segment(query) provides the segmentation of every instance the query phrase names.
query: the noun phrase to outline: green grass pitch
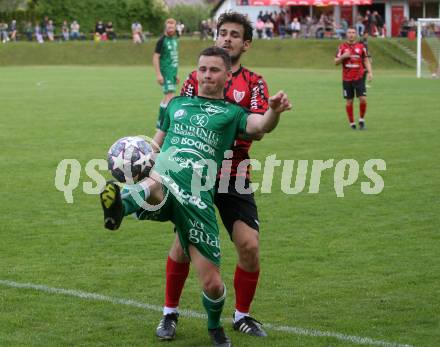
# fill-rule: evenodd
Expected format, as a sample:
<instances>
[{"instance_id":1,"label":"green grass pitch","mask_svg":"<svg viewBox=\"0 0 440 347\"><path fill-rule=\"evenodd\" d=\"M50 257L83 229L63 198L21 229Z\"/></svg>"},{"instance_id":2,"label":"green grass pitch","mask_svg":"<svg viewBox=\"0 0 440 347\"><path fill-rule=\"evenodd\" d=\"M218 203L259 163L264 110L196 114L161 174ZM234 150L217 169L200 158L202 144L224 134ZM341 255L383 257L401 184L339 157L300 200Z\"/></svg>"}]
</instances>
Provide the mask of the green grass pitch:
<instances>
[{"instance_id":1,"label":"green grass pitch","mask_svg":"<svg viewBox=\"0 0 440 347\"><path fill-rule=\"evenodd\" d=\"M261 222L261 277L252 312L255 317L271 325L267 328L270 338L260 340L234 333L228 320L224 325L236 346L352 346L361 344L387 346L406 344L417 346L436 346L440 345L439 300L440 295L439 174L439 105L440 85L437 81L416 79L413 72L377 71L368 95L367 132L351 131L346 120L339 70L297 70L261 68L256 70L265 76L272 92L286 90L294 102L294 110L284 115L278 128L261 142L253 144L252 155L261 161L272 153L282 160L309 160L305 191L295 195L286 195L280 190L281 169L276 167L271 194L256 193ZM119 137L140 134L152 135L161 94L151 67L6 67L0 68L0 346L163 346L153 336L161 313L154 310L108 301L13 286L23 283L87 292L158 306L163 304L165 260L173 237L171 224L136 221L128 217L118 232L105 232L97 196L85 194L81 185L90 180L83 169L92 158L105 158L108 147ZM361 168L358 180L344 190L345 198L337 198L333 185L334 168L322 174L319 194L308 194L311 160L335 159L335 163L344 158L357 159ZM74 204L67 204L54 184L56 166L65 158L78 159L82 166L80 181L73 194ZM205 346L208 342L204 319L182 316L174 346ZM380 173L386 185L379 195L361 194L361 181L368 181L362 172L362 163L371 158L385 159L387 170ZM229 291L223 317L230 319L233 309L233 274L236 253L222 226L223 276ZM202 313L199 284L191 271L181 302L182 308ZM253 181L261 183L262 174L256 170ZM190 70L183 68L182 79Z\"/></svg>"}]
</instances>

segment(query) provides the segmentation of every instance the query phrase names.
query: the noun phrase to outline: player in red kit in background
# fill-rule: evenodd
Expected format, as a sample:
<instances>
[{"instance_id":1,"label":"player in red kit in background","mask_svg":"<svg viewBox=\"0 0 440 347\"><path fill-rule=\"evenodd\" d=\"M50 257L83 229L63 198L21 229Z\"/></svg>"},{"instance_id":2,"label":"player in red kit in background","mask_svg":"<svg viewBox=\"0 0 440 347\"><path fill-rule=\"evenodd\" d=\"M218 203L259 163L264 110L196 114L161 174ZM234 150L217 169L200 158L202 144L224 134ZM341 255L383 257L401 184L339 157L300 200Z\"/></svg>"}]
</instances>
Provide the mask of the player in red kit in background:
<instances>
[{"instance_id":1,"label":"player in red kit in background","mask_svg":"<svg viewBox=\"0 0 440 347\"><path fill-rule=\"evenodd\" d=\"M352 129L356 129L356 124L354 120L353 109L353 100L355 95L359 98L360 106L359 128L362 130L365 129L365 121L364 119L367 107L366 90L365 81L363 77L366 68L368 81L371 81L373 76L372 69L365 46L361 43L357 41L357 34L355 28L348 28L346 35L348 40L339 46L334 60L336 65L342 64L343 88L343 94L346 101L346 112Z\"/></svg>"},{"instance_id":2,"label":"player in red kit in background","mask_svg":"<svg viewBox=\"0 0 440 347\"><path fill-rule=\"evenodd\" d=\"M218 176L215 203L219 211L221 218L238 253L238 261L234 276L235 300L235 312L233 316L233 329L246 334L263 337L267 335L259 322L249 316L250 309L258 282L260 266L259 253L259 225L257 209L253 194L240 194L234 186L238 176L245 182L245 188L250 187L249 165L239 166L240 162L249 158L249 150L252 142L236 138L232 151L233 155L231 170L222 170L222 174L230 175L229 186L223 187L221 194L218 187L219 181ZM230 12L221 15L218 20L216 46L225 49L231 57L233 78L225 85L224 94L227 101L238 104L254 113L264 114L268 107L268 89L266 83L262 77L241 66L240 61L241 55L249 49L252 40L253 28L248 19L241 14ZM156 331L156 335L162 340L172 340L175 335L178 316L178 307L180 298L189 270L189 259L185 257L177 236L170 250L166 268L166 283L165 304L162 318ZM197 72L195 71L189 75L182 88L181 95L194 96L198 94Z\"/></svg>"}]
</instances>

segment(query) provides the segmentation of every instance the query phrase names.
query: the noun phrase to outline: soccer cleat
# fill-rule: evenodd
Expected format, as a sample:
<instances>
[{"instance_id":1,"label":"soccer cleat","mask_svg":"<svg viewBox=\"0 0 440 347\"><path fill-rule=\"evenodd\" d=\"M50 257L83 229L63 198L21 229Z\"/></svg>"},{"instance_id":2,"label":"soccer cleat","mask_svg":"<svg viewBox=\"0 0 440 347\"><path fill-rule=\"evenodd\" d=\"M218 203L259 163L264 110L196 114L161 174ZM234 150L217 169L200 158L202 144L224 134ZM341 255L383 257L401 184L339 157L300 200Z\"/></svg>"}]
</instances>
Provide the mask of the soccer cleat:
<instances>
[{"instance_id":1,"label":"soccer cleat","mask_svg":"<svg viewBox=\"0 0 440 347\"><path fill-rule=\"evenodd\" d=\"M359 121L359 129L361 130L365 130L365 122L363 121Z\"/></svg>"},{"instance_id":2,"label":"soccer cleat","mask_svg":"<svg viewBox=\"0 0 440 347\"><path fill-rule=\"evenodd\" d=\"M351 125L351 129L356 130L356 124L351 124L350 127Z\"/></svg>"},{"instance_id":3,"label":"soccer cleat","mask_svg":"<svg viewBox=\"0 0 440 347\"><path fill-rule=\"evenodd\" d=\"M112 180L106 182L104 190L100 193L100 199L104 214L104 227L110 230L115 230L119 228L123 218L123 208L119 186Z\"/></svg>"},{"instance_id":4,"label":"soccer cleat","mask_svg":"<svg viewBox=\"0 0 440 347\"><path fill-rule=\"evenodd\" d=\"M249 335L261 337L266 337L267 333L261 328L262 324L262 323L249 316L244 316L244 317L237 321L233 323L233 328L238 331Z\"/></svg>"},{"instance_id":5,"label":"soccer cleat","mask_svg":"<svg viewBox=\"0 0 440 347\"><path fill-rule=\"evenodd\" d=\"M156 330L156 336L161 340L171 340L175 338L178 319L179 314L177 313L170 313L172 314L163 315Z\"/></svg>"},{"instance_id":6,"label":"soccer cleat","mask_svg":"<svg viewBox=\"0 0 440 347\"><path fill-rule=\"evenodd\" d=\"M218 327L220 328L212 329L208 329L208 332L211 338L211 339L213 346L220 347L229 347L233 346L231 341L225 334L223 327Z\"/></svg>"}]
</instances>

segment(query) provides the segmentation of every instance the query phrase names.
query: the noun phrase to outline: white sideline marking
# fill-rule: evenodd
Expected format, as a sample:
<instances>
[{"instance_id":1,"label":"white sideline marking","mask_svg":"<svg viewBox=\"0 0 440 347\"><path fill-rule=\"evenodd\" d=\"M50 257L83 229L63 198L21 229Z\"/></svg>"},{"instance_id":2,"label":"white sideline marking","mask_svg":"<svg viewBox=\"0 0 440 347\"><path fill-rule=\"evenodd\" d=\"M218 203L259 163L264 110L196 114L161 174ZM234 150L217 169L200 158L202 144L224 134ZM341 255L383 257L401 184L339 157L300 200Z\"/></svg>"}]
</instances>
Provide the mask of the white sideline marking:
<instances>
[{"instance_id":1,"label":"white sideline marking","mask_svg":"<svg viewBox=\"0 0 440 347\"><path fill-rule=\"evenodd\" d=\"M31 289L47 293L71 296L89 300L102 301L108 302L114 304L130 306L152 311L163 312L162 306L138 302L133 300L112 297L99 294L70 289L56 288L29 283L23 283L6 280L0 280L0 285L14 288L27 289ZM268 323L264 323L264 327L277 331L284 332L296 335L300 335L314 337L330 337L360 345L372 345L386 347L414 347L411 345L377 340L367 337L362 337L350 335L346 335L341 333L308 329L297 327L283 326L279 326ZM204 319L208 318L205 314L190 310L180 310L180 316Z\"/></svg>"}]
</instances>

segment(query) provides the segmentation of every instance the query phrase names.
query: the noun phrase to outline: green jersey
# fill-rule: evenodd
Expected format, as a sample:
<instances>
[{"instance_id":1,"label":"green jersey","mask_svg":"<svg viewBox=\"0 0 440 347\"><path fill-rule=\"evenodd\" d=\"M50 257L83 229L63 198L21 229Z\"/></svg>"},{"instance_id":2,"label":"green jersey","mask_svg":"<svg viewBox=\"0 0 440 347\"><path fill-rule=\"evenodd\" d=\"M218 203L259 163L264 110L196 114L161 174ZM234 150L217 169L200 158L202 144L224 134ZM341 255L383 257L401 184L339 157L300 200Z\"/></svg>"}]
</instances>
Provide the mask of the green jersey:
<instances>
[{"instance_id":1,"label":"green jersey","mask_svg":"<svg viewBox=\"0 0 440 347\"><path fill-rule=\"evenodd\" d=\"M247 113L239 106L223 100L206 98L197 96L193 97L182 96L173 98L168 105L163 119L159 127L163 131L167 133L157 163L163 163L163 168L166 167L167 174L182 188L188 192L193 192L191 184L194 173L202 178L202 183L208 179L213 182L224 158L225 151L230 149L239 133L245 133L247 118ZM213 194L214 186L209 193ZM170 170L171 166L175 168Z\"/></svg>"},{"instance_id":2,"label":"green jersey","mask_svg":"<svg viewBox=\"0 0 440 347\"><path fill-rule=\"evenodd\" d=\"M175 225L180 242L187 255L189 255L188 246L193 245L205 257L218 266L220 265L220 241L213 200L214 196L214 183L217 172L220 167L226 150L230 150L238 133L245 133L247 121L247 114L240 106L221 100L196 97L175 97L169 103L164 116L159 125L160 130L167 132L161 151L156 160L154 170L162 176L163 189L165 194L163 205L156 211L142 209L130 195L130 187L126 186L122 192L125 215L135 213L138 218L143 220L172 221ZM204 190L195 193L194 177L204 186Z\"/></svg>"},{"instance_id":3,"label":"green jersey","mask_svg":"<svg viewBox=\"0 0 440 347\"><path fill-rule=\"evenodd\" d=\"M158 41L156 45L155 52L160 55L160 70L163 76L176 76L178 68L178 41L176 36L169 36L163 35Z\"/></svg>"}]
</instances>

